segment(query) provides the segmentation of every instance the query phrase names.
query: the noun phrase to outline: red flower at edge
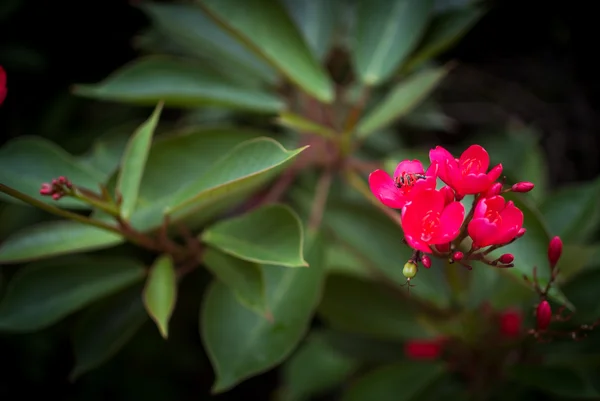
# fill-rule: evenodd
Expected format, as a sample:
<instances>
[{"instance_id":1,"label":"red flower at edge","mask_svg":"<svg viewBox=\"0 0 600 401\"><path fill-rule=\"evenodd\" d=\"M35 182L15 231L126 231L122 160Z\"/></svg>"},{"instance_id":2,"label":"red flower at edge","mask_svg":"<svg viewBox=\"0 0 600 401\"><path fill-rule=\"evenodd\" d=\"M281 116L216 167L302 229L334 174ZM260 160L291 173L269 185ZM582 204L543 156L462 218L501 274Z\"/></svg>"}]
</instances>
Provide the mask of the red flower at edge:
<instances>
[{"instance_id":1,"label":"red flower at edge","mask_svg":"<svg viewBox=\"0 0 600 401\"><path fill-rule=\"evenodd\" d=\"M522 211L517 208L512 201L506 202L504 198L498 195L493 197L480 199L475 208L473 218L468 225L468 232L473 241L474 245L478 247L483 247L491 245L501 245L510 242L519 232L523 225L524 217Z\"/></svg>"},{"instance_id":2,"label":"red flower at edge","mask_svg":"<svg viewBox=\"0 0 600 401\"><path fill-rule=\"evenodd\" d=\"M6 81L7 81L6 77L6 73L2 66L0 66L0 105L3 103L6 97L7 93Z\"/></svg>"},{"instance_id":3,"label":"red flower at edge","mask_svg":"<svg viewBox=\"0 0 600 401\"><path fill-rule=\"evenodd\" d=\"M490 172L486 174L490 162L488 153L484 148L478 145L472 145L463 152L459 159L455 159L450 152L440 146L430 150L429 156L432 163L436 162L439 166L439 178L455 190L460 195L477 194L488 190L499 177L502 172L502 165L498 164Z\"/></svg>"},{"instance_id":4,"label":"red flower at edge","mask_svg":"<svg viewBox=\"0 0 600 401\"><path fill-rule=\"evenodd\" d=\"M441 192L434 189L424 189L418 188L413 191L411 195L415 201L408 204L403 208L401 216L402 225L407 243L414 249L428 253L433 253L429 245L434 245L447 243L453 240L458 236L464 217L464 206L459 202L453 201L446 205L445 195Z\"/></svg>"},{"instance_id":5,"label":"red flower at edge","mask_svg":"<svg viewBox=\"0 0 600 401\"><path fill-rule=\"evenodd\" d=\"M414 189L421 188L435 189L436 183L437 165L432 163L425 174L421 161L415 160L406 160L399 163L394 173L394 178L390 177L389 174L382 170L376 170L369 175L369 185L372 192L383 204L391 208L402 209L405 205L411 201L411 194ZM418 179L420 175L425 175L426 179Z\"/></svg>"}]
</instances>

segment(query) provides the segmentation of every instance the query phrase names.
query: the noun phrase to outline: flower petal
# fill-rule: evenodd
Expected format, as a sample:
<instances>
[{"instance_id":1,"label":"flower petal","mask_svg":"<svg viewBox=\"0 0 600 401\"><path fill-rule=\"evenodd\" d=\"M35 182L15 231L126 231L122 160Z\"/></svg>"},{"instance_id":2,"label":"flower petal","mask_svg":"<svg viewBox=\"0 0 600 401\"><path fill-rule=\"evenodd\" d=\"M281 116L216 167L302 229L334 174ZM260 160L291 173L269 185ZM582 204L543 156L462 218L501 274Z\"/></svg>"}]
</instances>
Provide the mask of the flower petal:
<instances>
[{"instance_id":1,"label":"flower petal","mask_svg":"<svg viewBox=\"0 0 600 401\"><path fill-rule=\"evenodd\" d=\"M405 239L408 245L413 249L427 253L432 253L432 251L429 246L425 243L410 235L405 235Z\"/></svg>"},{"instance_id":2,"label":"flower petal","mask_svg":"<svg viewBox=\"0 0 600 401\"><path fill-rule=\"evenodd\" d=\"M438 171L438 175L442 181L443 181L450 186L450 180L448 168L448 163L452 165L456 164L455 160L451 153L444 148L440 146L436 146L436 148L430 150L429 155L431 163L437 163L439 169Z\"/></svg>"},{"instance_id":3,"label":"flower petal","mask_svg":"<svg viewBox=\"0 0 600 401\"><path fill-rule=\"evenodd\" d=\"M435 239L432 239L432 242L436 243L449 242L455 239L459 234L464 218L464 207L462 203L455 201L446 206L440 217L439 233L436 233Z\"/></svg>"},{"instance_id":4,"label":"flower petal","mask_svg":"<svg viewBox=\"0 0 600 401\"><path fill-rule=\"evenodd\" d=\"M502 174L503 168L502 164L499 164L497 165L488 172L487 176L491 183L495 182L500 176Z\"/></svg>"},{"instance_id":5,"label":"flower petal","mask_svg":"<svg viewBox=\"0 0 600 401\"><path fill-rule=\"evenodd\" d=\"M522 228L524 220L524 216L522 211L516 207L511 200L502 211L501 214L502 222L498 228L498 240L499 244L507 243L513 239L517 235L518 231Z\"/></svg>"},{"instance_id":6,"label":"flower petal","mask_svg":"<svg viewBox=\"0 0 600 401\"><path fill-rule=\"evenodd\" d=\"M416 160L404 160L400 162L396 168L394 173L394 177L399 177L406 173L413 174L424 174L424 169L422 164L419 160L415 159Z\"/></svg>"},{"instance_id":7,"label":"flower petal","mask_svg":"<svg viewBox=\"0 0 600 401\"><path fill-rule=\"evenodd\" d=\"M482 218L472 219L468 226L468 232L473 241L476 246L483 247L488 246L494 244L496 237L496 233L498 228L497 225L491 223L488 219Z\"/></svg>"},{"instance_id":8,"label":"flower petal","mask_svg":"<svg viewBox=\"0 0 600 401\"><path fill-rule=\"evenodd\" d=\"M369 175L369 184L371 191L379 201L380 201L385 205L392 208L401 209L407 203L407 199L399 190L390 176L384 170L376 170Z\"/></svg>"},{"instance_id":9,"label":"flower petal","mask_svg":"<svg viewBox=\"0 0 600 401\"><path fill-rule=\"evenodd\" d=\"M459 166L470 161L477 161L473 165L473 167L479 166L475 168L468 173L475 173L473 174L481 173L485 174L489 166L489 156L487 152L484 148L479 145L472 145L464 151L461 155L459 159Z\"/></svg>"},{"instance_id":10,"label":"flower petal","mask_svg":"<svg viewBox=\"0 0 600 401\"><path fill-rule=\"evenodd\" d=\"M429 177L433 177L437 178L439 169L439 164L436 162L432 162L425 173L426 176Z\"/></svg>"},{"instance_id":11,"label":"flower petal","mask_svg":"<svg viewBox=\"0 0 600 401\"><path fill-rule=\"evenodd\" d=\"M492 183L489 179L488 175L484 174L469 174L453 180L454 187L457 192L462 195L477 194L486 191L490 187Z\"/></svg>"}]
</instances>

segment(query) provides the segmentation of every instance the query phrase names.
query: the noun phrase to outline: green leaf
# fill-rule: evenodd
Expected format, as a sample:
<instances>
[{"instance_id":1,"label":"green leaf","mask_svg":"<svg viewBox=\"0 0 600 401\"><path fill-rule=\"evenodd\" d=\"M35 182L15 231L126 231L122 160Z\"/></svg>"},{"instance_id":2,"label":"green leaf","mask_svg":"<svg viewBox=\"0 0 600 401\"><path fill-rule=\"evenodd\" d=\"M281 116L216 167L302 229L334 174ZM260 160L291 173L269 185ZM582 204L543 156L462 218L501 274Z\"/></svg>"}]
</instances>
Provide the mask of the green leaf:
<instances>
[{"instance_id":1,"label":"green leaf","mask_svg":"<svg viewBox=\"0 0 600 401\"><path fill-rule=\"evenodd\" d=\"M89 209L90 206L72 198L64 198L59 201L54 201L51 197L39 195L42 183L47 183L60 176L65 176L76 185L92 189L96 189L107 177L104 173L80 162L73 156L51 142L40 137L21 137L10 141L0 148L0 182L37 199L60 207L76 209ZM4 194L0 193L0 199L21 204L21 201Z\"/></svg>"},{"instance_id":2,"label":"green leaf","mask_svg":"<svg viewBox=\"0 0 600 401\"><path fill-rule=\"evenodd\" d=\"M88 226L77 222L61 220L36 224L25 228L16 232L5 241L0 244L0 264L29 261L72 253L88 251L110 247L125 242L122 236L92 226Z\"/></svg>"},{"instance_id":3,"label":"green leaf","mask_svg":"<svg viewBox=\"0 0 600 401\"><path fill-rule=\"evenodd\" d=\"M525 385L535 387L546 393L561 397L583 399L598 399L600 395L591 382L590 377L581 370L562 367L542 366L536 365L534 366L514 366L509 371L510 376L516 381Z\"/></svg>"},{"instance_id":4,"label":"green leaf","mask_svg":"<svg viewBox=\"0 0 600 401\"><path fill-rule=\"evenodd\" d=\"M359 278L371 278L372 275L364 264L357 256L352 254L347 247L345 247L341 244L332 240L329 241L326 256L326 270L327 274L343 274L355 276Z\"/></svg>"},{"instance_id":5,"label":"green leaf","mask_svg":"<svg viewBox=\"0 0 600 401\"><path fill-rule=\"evenodd\" d=\"M203 254L203 262L208 269L223 283L231 289L241 304L267 318L270 314L266 296L265 279L261 265L236 258L208 247Z\"/></svg>"},{"instance_id":6,"label":"green leaf","mask_svg":"<svg viewBox=\"0 0 600 401\"><path fill-rule=\"evenodd\" d=\"M598 302L597 289L600 284L600 269L595 268L580 273L563 285L564 292L568 298L574 305L577 309L577 313L573 317L574 322L582 324L587 324L597 320L600 315L600 305Z\"/></svg>"},{"instance_id":7,"label":"green leaf","mask_svg":"<svg viewBox=\"0 0 600 401\"><path fill-rule=\"evenodd\" d=\"M254 76L273 84L277 78L276 72L267 64L257 57L229 35L209 18L205 14L198 6L185 4L151 3L144 3L139 6L153 21L154 25L176 43L224 66L233 66L238 72L242 70L245 77Z\"/></svg>"},{"instance_id":8,"label":"green leaf","mask_svg":"<svg viewBox=\"0 0 600 401\"><path fill-rule=\"evenodd\" d=\"M128 220L135 207L146 163L150 149L154 133L159 120L163 105L161 101L156 107L151 117L138 128L129 141L122 159L122 165L118 176L116 188L117 192L121 195L122 202L120 206L121 217Z\"/></svg>"},{"instance_id":9,"label":"green leaf","mask_svg":"<svg viewBox=\"0 0 600 401\"><path fill-rule=\"evenodd\" d=\"M282 401L299 401L308 400L332 389L339 385L349 377L357 368L358 362L342 354L331 346L321 333L313 333L283 366L282 373L283 384Z\"/></svg>"},{"instance_id":10,"label":"green leaf","mask_svg":"<svg viewBox=\"0 0 600 401\"><path fill-rule=\"evenodd\" d=\"M307 44L316 58L320 60L326 56L332 43L333 36L339 16L339 0L302 1L288 0L284 0L283 2L289 13L302 34Z\"/></svg>"},{"instance_id":11,"label":"green leaf","mask_svg":"<svg viewBox=\"0 0 600 401\"><path fill-rule=\"evenodd\" d=\"M356 44L353 49L353 56L355 67L362 81L368 85L376 85L390 78L399 65L406 60L410 53L418 43L426 28L431 14L433 0L361 0L357 2L355 34Z\"/></svg>"},{"instance_id":12,"label":"green leaf","mask_svg":"<svg viewBox=\"0 0 600 401\"><path fill-rule=\"evenodd\" d=\"M99 366L117 354L134 336L148 319L141 297L141 286L136 285L110 297L91 307L78 321L73 333L73 345L76 363L74 368L70 375L70 380L75 380L85 373Z\"/></svg>"},{"instance_id":13,"label":"green leaf","mask_svg":"<svg viewBox=\"0 0 600 401\"><path fill-rule=\"evenodd\" d=\"M134 61L118 70L103 81L94 85L77 85L73 90L76 95L102 100L106 100L145 105L155 105L162 100L166 106L179 107L196 107L209 105L267 113L274 113L283 108L283 103L276 97L268 93L258 90L239 87L222 77L219 72L212 70L205 65L193 61L164 56L149 56Z\"/></svg>"},{"instance_id":14,"label":"green leaf","mask_svg":"<svg viewBox=\"0 0 600 401\"><path fill-rule=\"evenodd\" d=\"M368 373L356 381L342 397L342 401L401 401L418 400L420 395L444 375L446 369L444 365L436 363L422 363L411 361L409 362L401 362L379 368Z\"/></svg>"},{"instance_id":15,"label":"green leaf","mask_svg":"<svg viewBox=\"0 0 600 401\"><path fill-rule=\"evenodd\" d=\"M357 128L357 133L359 138L363 138L385 127L393 122L409 113L413 109L431 93L446 75L448 68L430 68L415 73L402 81L394 87L384 100L380 103L363 118L360 121Z\"/></svg>"},{"instance_id":16,"label":"green leaf","mask_svg":"<svg viewBox=\"0 0 600 401\"><path fill-rule=\"evenodd\" d=\"M139 123L137 122L131 122L116 126L96 139L90 149L83 155L78 158L81 162L86 164L99 171L102 171L107 177L112 175L117 169L120 164L122 157L132 132L138 127Z\"/></svg>"},{"instance_id":17,"label":"green leaf","mask_svg":"<svg viewBox=\"0 0 600 401\"><path fill-rule=\"evenodd\" d=\"M565 243L579 243L587 240L598 226L600 222L600 207L598 201L600 194L600 180L595 180L584 184L576 184L566 186L551 194L540 206L541 211L552 235L559 235Z\"/></svg>"},{"instance_id":18,"label":"green leaf","mask_svg":"<svg viewBox=\"0 0 600 401\"><path fill-rule=\"evenodd\" d=\"M68 315L86 306L92 302L103 298L141 280L145 273L143 267L135 261L121 258L101 258L95 259L80 257L71 257L31 264L19 270L9 283L5 296L0 303L0 330L19 332L30 332L47 327Z\"/></svg>"},{"instance_id":19,"label":"green leaf","mask_svg":"<svg viewBox=\"0 0 600 401\"><path fill-rule=\"evenodd\" d=\"M177 278L172 259L169 255L163 255L156 260L150 270L143 293L143 298L145 307L149 315L156 324L163 338L168 339L168 325L177 300Z\"/></svg>"},{"instance_id":20,"label":"green leaf","mask_svg":"<svg viewBox=\"0 0 600 401\"><path fill-rule=\"evenodd\" d=\"M202 241L226 253L241 259L252 262L293 267L308 266L303 256L303 230L301 221L293 210L287 206L281 205L267 205L238 217L220 221L206 229L201 236Z\"/></svg>"},{"instance_id":21,"label":"green leaf","mask_svg":"<svg viewBox=\"0 0 600 401\"><path fill-rule=\"evenodd\" d=\"M280 363L289 355L301 340L307 331L315 308L319 301L324 275L322 264L323 254L323 245L318 237L308 239L308 259L311 267L304 269L286 269L280 266L263 266L266 281L267 297L273 316L272 322L240 305L234 293L224 284L218 281L213 282L207 291L201 313L201 332L203 341L216 374L216 381L212 390L214 394L226 391L242 381L263 372Z\"/></svg>"},{"instance_id":22,"label":"green leaf","mask_svg":"<svg viewBox=\"0 0 600 401\"><path fill-rule=\"evenodd\" d=\"M426 337L430 335L419 324L414 306L405 300L399 299L374 282L366 281L350 276L333 274L328 276L322 300L318 310L319 316L335 329L368 336L382 340L398 340Z\"/></svg>"},{"instance_id":23,"label":"green leaf","mask_svg":"<svg viewBox=\"0 0 600 401\"><path fill-rule=\"evenodd\" d=\"M329 128L291 112L281 112L276 121L281 125L293 129L301 133L305 133L319 135L328 138L335 138L336 132Z\"/></svg>"},{"instance_id":24,"label":"green leaf","mask_svg":"<svg viewBox=\"0 0 600 401\"><path fill-rule=\"evenodd\" d=\"M483 10L475 8L465 8L448 11L435 15L419 46L403 68L404 71L410 71L419 66L423 63L437 56L451 47L465 35L481 18L484 14Z\"/></svg>"},{"instance_id":25,"label":"green leaf","mask_svg":"<svg viewBox=\"0 0 600 401\"><path fill-rule=\"evenodd\" d=\"M328 103L332 102L334 98L333 86L324 69L313 56L309 48L296 28L292 20L280 3L269 0L245 0L242 5L238 0L197 0L208 15L230 33L270 63L289 79L308 93L323 102Z\"/></svg>"}]
</instances>

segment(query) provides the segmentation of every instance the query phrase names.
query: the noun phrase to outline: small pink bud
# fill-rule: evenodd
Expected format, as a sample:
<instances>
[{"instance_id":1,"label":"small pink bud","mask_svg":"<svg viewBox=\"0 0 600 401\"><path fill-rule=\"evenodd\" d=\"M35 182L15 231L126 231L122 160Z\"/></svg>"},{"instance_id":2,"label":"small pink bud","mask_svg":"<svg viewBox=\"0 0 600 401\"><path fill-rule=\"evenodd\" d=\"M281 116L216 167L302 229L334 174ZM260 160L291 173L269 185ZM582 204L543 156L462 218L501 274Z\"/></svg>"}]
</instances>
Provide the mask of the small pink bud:
<instances>
[{"instance_id":1,"label":"small pink bud","mask_svg":"<svg viewBox=\"0 0 600 401\"><path fill-rule=\"evenodd\" d=\"M536 321L538 330L545 330L549 325L551 321L552 317L552 312L551 307L547 300L542 300L538 305L536 311Z\"/></svg>"},{"instance_id":2,"label":"small pink bud","mask_svg":"<svg viewBox=\"0 0 600 401\"><path fill-rule=\"evenodd\" d=\"M534 184L530 182L517 182L519 183L514 184L511 189L514 192L525 193L530 191L534 188Z\"/></svg>"},{"instance_id":3,"label":"small pink bud","mask_svg":"<svg viewBox=\"0 0 600 401\"><path fill-rule=\"evenodd\" d=\"M462 260L464 256L463 252L457 251L452 255L452 259L456 261L458 261Z\"/></svg>"},{"instance_id":4,"label":"small pink bud","mask_svg":"<svg viewBox=\"0 0 600 401\"><path fill-rule=\"evenodd\" d=\"M57 201L58 200L63 196L59 193L54 193L52 196L53 200Z\"/></svg>"},{"instance_id":5,"label":"small pink bud","mask_svg":"<svg viewBox=\"0 0 600 401\"><path fill-rule=\"evenodd\" d=\"M514 237L517 238L521 238L524 234L525 236L525 234L527 230L525 228L521 228L518 232L516 236Z\"/></svg>"},{"instance_id":6,"label":"small pink bud","mask_svg":"<svg viewBox=\"0 0 600 401\"><path fill-rule=\"evenodd\" d=\"M440 191L444 196L445 201L445 205L447 205L454 201L455 197L455 194L451 187L450 187L446 185L440 189Z\"/></svg>"},{"instance_id":7,"label":"small pink bud","mask_svg":"<svg viewBox=\"0 0 600 401\"><path fill-rule=\"evenodd\" d=\"M484 197L486 198L499 195L501 193L502 189L502 184L497 182L496 182L484 193Z\"/></svg>"},{"instance_id":8,"label":"small pink bud","mask_svg":"<svg viewBox=\"0 0 600 401\"><path fill-rule=\"evenodd\" d=\"M52 188L50 184L46 183L43 183L39 192L42 195L51 195L52 193Z\"/></svg>"},{"instance_id":9,"label":"small pink bud","mask_svg":"<svg viewBox=\"0 0 600 401\"><path fill-rule=\"evenodd\" d=\"M509 264L513 262L514 261L514 257L512 254L508 253L500 256L500 258L498 259L500 263L505 264Z\"/></svg>"},{"instance_id":10,"label":"small pink bud","mask_svg":"<svg viewBox=\"0 0 600 401\"><path fill-rule=\"evenodd\" d=\"M561 239L557 235L551 239L549 244L548 251L548 259L550 263L551 268L555 267L562 253L563 244Z\"/></svg>"},{"instance_id":11,"label":"small pink bud","mask_svg":"<svg viewBox=\"0 0 600 401\"><path fill-rule=\"evenodd\" d=\"M428 269L430 268L432 263L430 257L426 255L422 255L421 257L421 261L424 267Z\"/></svg>"}]
</instances>

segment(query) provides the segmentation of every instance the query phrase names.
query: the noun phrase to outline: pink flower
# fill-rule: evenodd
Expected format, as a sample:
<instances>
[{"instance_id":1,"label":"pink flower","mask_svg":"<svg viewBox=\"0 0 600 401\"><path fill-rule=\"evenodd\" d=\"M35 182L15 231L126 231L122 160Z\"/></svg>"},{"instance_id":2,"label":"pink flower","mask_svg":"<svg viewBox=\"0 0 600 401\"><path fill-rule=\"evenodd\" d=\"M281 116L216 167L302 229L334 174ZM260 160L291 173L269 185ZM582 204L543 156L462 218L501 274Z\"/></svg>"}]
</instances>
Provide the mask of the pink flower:
<instances>
[{"instance_id":1,"label":"pink flower","mask_svg":"<svg viewBox=\"0 0 600 401\"><path fill-rule=\"evenodd\" d=\"M415 360L434 360L439 358L441 354L443 345L445 340L442 338L427 340L428 339L420 340L410 340L405 343L404 348L404 352L406 356L410 359Z\"/></svg>"},{"instance_id":2,"label":"pink flower","mask_svg":"<svg viewBox=\"0 0 600 401\"><path fill-rule=\"evenodd\" d=\"M372 193L385 205L392 208L401 209L411 201L410 193L417 188L426 188L435 189L436 183L437 165L432 163L425 174L421 161L415 160L406 160L399 163L395 171L393 180L384 170L377 170L371 173L369 177L369 183Z\"/></svg>"},{"instance_id":3,"label":"pink flower","mask_svg":"<svg viewBox=\"0 0 600 401\"><path fill-rule=\"evenodd\" d=\"M468 225L468 232L473 241L473 244L478 247L483 247L491 245L500 245L508 243L515 238L522 228L524 217L522 212L516 207L512 201L506 202L504 198L500 195L481 199L476 205L473 218Z\"/></svg>"},{"instance_id":4,"label":"pink flower","mask_svg":"<svg viewBox=\"0 0 600 401\"><path fill-rule=\"evenodd\" d=\"M402 225L407 243L414 249L428 253L433 253L429 245L444 244L453 240L458 236L464 217L464 206L459 202L454 201L446 205L445 202L445 197L443 193L434 189L428 189L420 188L412 191L412 198L415 201L409 203L402 209L401 218Z\"/></svg>"},{"instance_id":5,"label":"pink flower","mask_svg":"<svg viewBox=\"0 0 600 401\"><path fill-rule=\"evenodd\" d=\"M504 337L511 338L517 337L521 333L522 317L520 311L513 309L509 309L500 313L500 332Z\"/></svg>"},{"instance_id":6,"label":"pink flower","mask_svg":"<svg viewBox=\"0 0 600 401\"><path fill-rule=\"evenodd\" d=\"M7 93L6 81L7 81L6 77L6 73L2 66L0 66L0 105L3 103L6 97Z\"/></svg>"},{"instance_id":7,"label":"pink flower","mask_svg":"<svg viewBox=\"0 0 600 401\"><path fill-rule=\"evenodd\" d=\"M441 180L451 187L461 196L481 193L489 189L502 173L502 165L499 164L486 174L489 166L489 156L485 149L478 145L472 145L463 152L459 159L455 159L447 150L442 147L438 146L434 149L430 150L429 156L432 163L437 162L439 169L438 173Z\"/></svg>"}]
</instances>

